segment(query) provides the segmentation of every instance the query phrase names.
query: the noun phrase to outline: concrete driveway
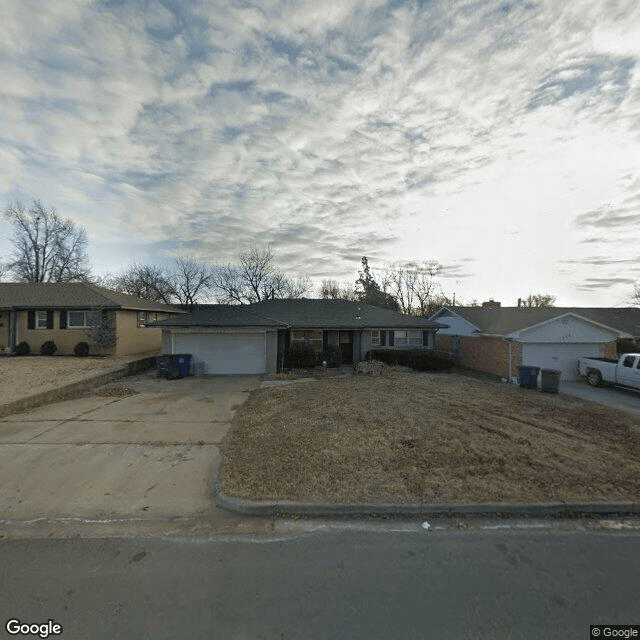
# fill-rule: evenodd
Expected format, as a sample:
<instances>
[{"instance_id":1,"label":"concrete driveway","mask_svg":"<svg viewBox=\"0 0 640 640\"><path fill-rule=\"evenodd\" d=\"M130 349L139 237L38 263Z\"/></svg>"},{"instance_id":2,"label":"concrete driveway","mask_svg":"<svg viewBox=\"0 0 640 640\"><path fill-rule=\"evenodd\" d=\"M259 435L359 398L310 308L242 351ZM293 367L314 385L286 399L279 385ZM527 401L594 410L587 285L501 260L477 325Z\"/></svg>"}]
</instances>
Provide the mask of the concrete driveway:
<instances>
[{"instance_id":1,"label":"concrete driveway","mask_svg":"<svg viewBox=\"0 0 640 640\"><path fill-rule=\"evenodd\" d=\"M11 415L0 420L0 523L67 518L89 521L107 521L111 519L207 517L217 513L210 492L211 481L217 473L220 462L219 446L230 425L235 407L242 404L260 381L259 376L219 376L168 381L148 372L110 385L132 387L138 394L120 398L91 395L42 407L27 413Z\"/></svg>"},{"instance_id":2,"label":"concrete driveway","mask_svg":"<svg viewBox=\"0 0 640 640\"><path fill-rule=\"evenodd\" d=\"M562 381L560 384L560 393L569 395L602 405L617 409L640 416L640 392L620 387L591 387L584 381Z\"/></svg>"}]
</instances>

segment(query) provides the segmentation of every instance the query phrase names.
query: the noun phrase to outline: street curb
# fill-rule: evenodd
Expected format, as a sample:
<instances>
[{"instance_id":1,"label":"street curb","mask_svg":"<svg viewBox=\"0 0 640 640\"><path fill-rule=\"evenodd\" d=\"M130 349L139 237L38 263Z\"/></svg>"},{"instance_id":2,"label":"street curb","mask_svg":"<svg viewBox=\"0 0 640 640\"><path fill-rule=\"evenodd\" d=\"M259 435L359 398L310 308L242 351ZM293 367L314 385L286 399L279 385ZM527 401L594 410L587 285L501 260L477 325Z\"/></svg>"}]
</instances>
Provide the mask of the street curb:
<instances>
[{"instance_id":1,"label":"street curb","mask_svg":"<svg viewBox=\"0 0 640 640\"><path fill-rule=\"evenodd\" d=\"M0 418L16 413L31 409L54 402L78 396L94 387L142 372L155 366L156 359L154 355L129 362L123 367L66 385L4 404L0 406Z\"/></svg>"},{"instance_id":2,"label":"street curb","mask_svg":"<svg viewBox=\"0 0 640 640\"><path fill-rule=\"evenodd\" d=\"M217 505L223 508L246 515L268 517L287 517L294 516L317 517L450 517L468 518L473 517L550 518L563 518L579 516L625 516L640 515L640 505L637 501L580 503L562 502L530 504L518 503L442 504L373 504L305 503L285 500L277 501L255 501L229 496L224 493L217 481L212 484L211 490Z\"/></svg>"}]
</instances>

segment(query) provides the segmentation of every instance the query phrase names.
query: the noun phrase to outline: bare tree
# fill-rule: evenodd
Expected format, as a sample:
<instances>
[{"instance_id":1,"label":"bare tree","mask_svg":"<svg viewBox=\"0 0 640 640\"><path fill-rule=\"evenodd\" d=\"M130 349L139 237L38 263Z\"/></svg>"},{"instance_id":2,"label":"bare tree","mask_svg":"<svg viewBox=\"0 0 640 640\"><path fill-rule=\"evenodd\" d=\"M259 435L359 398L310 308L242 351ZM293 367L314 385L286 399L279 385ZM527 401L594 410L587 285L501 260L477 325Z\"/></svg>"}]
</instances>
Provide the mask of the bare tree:
<instances>
[{"instance_id":1,"label":"bare tree","mask_svg":"<svg viewBox=\"0 0 640 640\"><path fill-rule=\"evenodd\" d=\"M350 289L348 285L341 284L336 280L329 279L327 280L323 280L320 287L320 297L324 299L329 299L356 300L355 292L354 289Z\"/></svg>"},{"instance_id":2,"label":"bare tree","mask_svg":"<svg viewBox=\"0 0 640 640\"><path fill-rule=\"evenodd\" d=\"M213 282L212 268L191 258L180 257L175 259L173 267L153 265L134 264L120 274L108 280L107 285L116 290L144 299L167 304L180 304L185 308L192 310L202 296L210 290Z\"/></svg>"},{"instance_id":3,"label":"bare tree","mask_svg":"<svg viewBox=\"0 0 640 640\"><path fill-rule=\"evenodd\" d=\"M98 306L93 308L87 315L87 321L89 325L87 332L91 339L100 349L101 355L105 355L105 350L115 345L116 341L116 315L114 310Z\"/></svg>"},{"instance_id":4,"label":"bare tree","mask_svg":"<svg viewBox=\"0 0 640 640\"><path fill-rule=\"evenodd\" d=\"M518 300L518 306L530 308L537 307L552 307L556 301L556 297L552 295L548 294L530 294L527 298Z\"/></svg>"},{"instance_id":5,"label":"bare tree","mask_svg":"<svg viewBox=\"0 0 640 640\"><path fill-rule=\"evenodd\" d=\"M175 300L175 293L173 284L165 268L155 265L134 264L106 283L113 289L143 299L171 305Z\"/></svg>"},{"instance_id":6,"label":"bare tree","mask_svg":"<svg viewBox=\"0 0 640 640\"><path fill-rule=\"evenodd\" d=\"M198 262L192 258L177 258L175 261L175 268L169 279L172 283L173 290L173 294L183 306L191 311L194 307L198 300L198 296L210 289L212 284L212 269L208 266Z\"/></svg>"},{"instance_id":7,"label":"bare tree","mask_svg":"<svg viewBox=\"0 0 640 640\"><path fill-rule=\"evenodd\" d=\"M7 206L4 213L5 217L14 227L14 235L12 242L14 249L13 258L5 267L19 280L32 283L45 282L64 282L88 279L90 274L86 249L87 242L85 229L77 228L71 220L61 218L52 207L48 208L36 199L28 210L20 202Z\"/></svg>"},{"instance_id":8,"label":"bare tree","mask_svg":"<svg viewBox=\"0 0 640 640\"><path fill-rule=\"evenodd\" d=\"M221 302L247 304L269 299L292 298L301 297L312 287L308 278L301 278L294 280L287 276L277 268L273 252L270 247L263 249L253 246L249 249L242 252L239 257L239 263L235 265L220 266L216 268L211 280L214 288L218 290L218 298Z\"/></svg>"}]
</instances>

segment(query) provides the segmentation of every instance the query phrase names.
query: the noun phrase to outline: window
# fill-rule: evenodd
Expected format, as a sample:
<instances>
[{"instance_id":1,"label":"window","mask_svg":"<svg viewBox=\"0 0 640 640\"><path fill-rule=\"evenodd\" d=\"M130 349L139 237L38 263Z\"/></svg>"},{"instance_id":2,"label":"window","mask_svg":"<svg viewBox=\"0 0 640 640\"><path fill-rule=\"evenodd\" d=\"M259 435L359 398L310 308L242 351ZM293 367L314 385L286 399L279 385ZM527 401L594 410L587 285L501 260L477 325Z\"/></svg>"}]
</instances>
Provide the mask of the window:
<instances>
[{"instance_id":1,"label":"window","mask_svg":"<svg viewBox=\"0 0 640 640\"><path fill-rule=\"evenodd\" d=\"M139 311L138 316L137 327L145 327L149 323L155 322L157 319L157 313L153 312Z\"/></svg>"},{"instance_id":2,"label":"window","mask_svg":"<svg viewBox=\"0 0 640 640\"><path fill-rule=\"evenodd\" d=\"M300 346L311 346L316 351L321 351L323 347L323 330L291 330L291 347Z\"/></svg>"},{"instance_id":3,"label":"window","mask_svg":"<svg viewBox=\"0 0 640 640\"><path fill-rule=\"evenodd\" d=\"M634 356L627 356L623 362L623 366L626 367L632 368L634 364L635 358Z\"/></svg>"},{"instance_id":4,"label":"window","mask_svg":"<svg viewBox=\"0 0 640 640\"><path fill-rule=\"evenodd\" d=\"M394 330L394 346L407 346L407 330Z\"/></svg>"},{"instance_id":5,"label":"window","mask_svg":"<svg viewBox=\"0 0 640 640\"><path fill-rule=\"evenodd\" d=\"M88 328L97 326L100 322L100 312L90 311L68 311L68 319L67 326L70 328Z\"/></svg>"},{"instance_id":6,"label":"window","mask_svg":"<svg viewBox=\"0 0 640 640\"><path fill-rule=\"evenodd\" d=\"M403 347L408 346L423 346L423 336L422 331L396 330L393 332L394 336L394 345Z\"/></svg>"},{"instance_id":7,"label":"window","mask_svg":"<svg viewBox=\"0 0 640 640\"><path fill-rule=\"evenodd\" d=\"M380 331L378 330L373 331L372 329L371 334L371 345L374 346L380 346L381 343L380 338Z\"/></svg>"},{"instance_id":8,"label":"window","mask_svg":"<svg viewBox=\"0 0 640 640\"><path fill-rule=\"evenodd\" d=\"M48 315L47 311L36 311L35 316L35 328L42 329L48 329Z\"/></svg>"}]
</instances>

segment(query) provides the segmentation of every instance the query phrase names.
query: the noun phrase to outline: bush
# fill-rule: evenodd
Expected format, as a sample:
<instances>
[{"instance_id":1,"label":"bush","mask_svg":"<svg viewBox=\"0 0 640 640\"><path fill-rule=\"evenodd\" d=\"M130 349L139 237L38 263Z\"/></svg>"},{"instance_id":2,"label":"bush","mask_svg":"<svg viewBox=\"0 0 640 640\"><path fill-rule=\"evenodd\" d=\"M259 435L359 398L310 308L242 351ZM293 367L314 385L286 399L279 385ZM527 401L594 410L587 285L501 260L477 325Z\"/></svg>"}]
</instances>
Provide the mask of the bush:
<instances>
[{"instance_id":1,"label":"bush","mask_svg":"<svg viewBox=\"0 0 640 640\"><path fill-rule=\"evenodd\" d=\"M15 351L16 355L21 356L25 356L30 354L31 352L31 348L29 344L25 341L21 341L16 347Z\"/></svg>"},{"instance_id":2,"label":"bush","mask_svg":"<svg viewBox=\"0 0 640 640\"><path fill-rule=\"evenodd\" d=\"M49 340L43 343L40 348L40 354L46 356L51 356L57 351L57 347L54 341Z\"/></svg>"},{"instance_id":3,"label":"bush","mask_svg":"<svg viewBox=\"0 0 640 640\"><path fill-rule=\"evenodd\" d=\"M393 366L394 365L407 366L419 371L450 371L454 364L448 355L424 349L374 349L367 352L365 356L365 360L377 360Z\"/></svg>"},{"instance_id":4,"label":"bush","mask_svg":"<svg viewBox=\"0 0 640 640\"><path fill-rule=\"evenodd\" d=\"M89 345L87 342L81 341L74 347L74 355L77 357L85 357L89 355Z\"/></svg>"},{"instance_id":5,"label":"bush","mask_svg":"<svg viewBox=\"0 0 640 640\"><path fill-rule=\"evenodd\" d=\"M320 361L326 361L328 367L339 367L342 362L342 353L338 345L332 345L326 347L320 354Z\"/></svg>"},{"instance_id":6,"label":"bush","mask_svg":"<svg viewBox=\"0 0 640 640\"><path fill-rule=\"evenodd\" d=\"M294 346L289 349L285 355L284 362L284 367L298 369L310 368L314 366L318 363L317 355L311 346Z\"/></svg>"}]
</instances>

